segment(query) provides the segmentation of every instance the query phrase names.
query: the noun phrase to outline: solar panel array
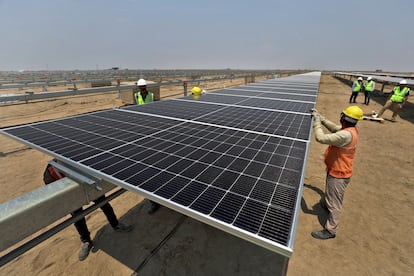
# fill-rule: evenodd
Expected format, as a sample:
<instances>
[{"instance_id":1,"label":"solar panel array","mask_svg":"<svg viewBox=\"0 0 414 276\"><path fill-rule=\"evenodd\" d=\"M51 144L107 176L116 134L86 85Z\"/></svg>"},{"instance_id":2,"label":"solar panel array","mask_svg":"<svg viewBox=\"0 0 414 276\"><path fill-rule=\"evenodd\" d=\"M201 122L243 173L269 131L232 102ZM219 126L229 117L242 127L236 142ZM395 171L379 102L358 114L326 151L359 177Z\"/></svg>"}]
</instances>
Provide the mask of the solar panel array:
<instances>
[{"instance_id":1,"label":"solar panel array","mask_svg":"<svg viewBox=\"0 0 414 276\"><path fill-rule=\"evenodd\" d=\"M49 154L82 170L99 176L117 185L145 196L173 209L289 257L292 250L311 129L311 118L309 110L315 106L321 73L317 72L280 79L269 80L205 94L197 99L190 96L144 105L101 111L67 118L3 129L3 133Z\"/></svg>"},{"instance_id":2,"label":"solar panel array","mask_svg":"<svg viewBox=\"0 0 414 276\"><path fill-rule=\"evenodd\" d=\"M398 74L390 74L390 76L384 76L384 74L380 75L381 74L366 74L354 72L355 73L345 72L334 72L334 74L339 75L358 77L362 77L364 79L368 79L366 78L370 77L374 80L392 84L398 84L401 80L405 79L410 87L414 85L414 81L410 75L405 75L401 74L401 76L398 76Z\"/></svg>"}]
</instances>

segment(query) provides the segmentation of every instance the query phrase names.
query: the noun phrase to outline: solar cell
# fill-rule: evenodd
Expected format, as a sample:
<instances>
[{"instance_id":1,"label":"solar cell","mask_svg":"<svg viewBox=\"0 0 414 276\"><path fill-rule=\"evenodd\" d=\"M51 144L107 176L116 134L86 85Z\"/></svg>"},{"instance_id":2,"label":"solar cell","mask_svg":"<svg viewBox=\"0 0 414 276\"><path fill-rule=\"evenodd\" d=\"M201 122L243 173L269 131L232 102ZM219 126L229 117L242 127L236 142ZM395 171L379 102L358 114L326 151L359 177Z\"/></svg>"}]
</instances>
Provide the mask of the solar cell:
<instances>
[{"instance_id":1,"label":"solar cell","mask_svg":"<svg viewBox=\"0 0 414 276\"><path fill-rule=\"evenodd\" d=\"M308 111L315 103L320 73L311 78L304 74L304 86L299 81L289 84L288 79L277 83L294 88L281 93L274 92L273 83L251 92L240 89L222 90L216 95L211 93L204 95L197 101L188 96L178 100L163 101L141 106L135 106L92 113L40 123L3 129L2 133L48 153L86 172L90 172L126 189L137 192L164 205L289 257L292 252L294 231L298 213L303 177L311 128L311 118ZM271 99L271 94L286 95L286 98ZM311 79L311 85L306 85L306 79ZM301 87L306 87L304 91L296 92ZM307 101L297 99L305 96Z\"/></svg>"}]
</instances>

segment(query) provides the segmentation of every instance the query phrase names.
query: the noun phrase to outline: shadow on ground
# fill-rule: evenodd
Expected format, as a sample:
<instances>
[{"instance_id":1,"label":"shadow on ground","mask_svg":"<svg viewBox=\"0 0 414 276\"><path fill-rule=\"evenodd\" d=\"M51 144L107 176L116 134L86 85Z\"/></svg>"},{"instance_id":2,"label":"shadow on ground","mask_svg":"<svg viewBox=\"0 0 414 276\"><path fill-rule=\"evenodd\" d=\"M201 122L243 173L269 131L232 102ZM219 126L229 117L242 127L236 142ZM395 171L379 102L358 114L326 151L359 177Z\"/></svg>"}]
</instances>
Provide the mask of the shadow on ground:
<instances>
[{"instance_id":1,"label":"shadow on ground","mask_svg":"<svg viewBox=\"0 0 414 276\"><path fill-rule=\"evenodd\" d=\"M288 258L256 245L169 209L162 206L154 215L148 215L146 211L149 205L148 201L144 201L125 213L121 220L134 225L133 231L129 233L114 233L109 225L99 230L94 239L95 251L101 250L108 254L134 271L133 275L276 275L286 275Z\"/></svg>"},{"instance_id":2,"label":"shadow on ground","mask_svg":"<svg viewBox=\"0 0 414 276\"><path fill-rule=\"evenodd\" d=\"M328 213L321 205L319 201L310 208L308 207L306 202L304 198L302 196L301 203L301 207L302 211L306 214L309 214L317 216L319 223L323 228L325 224L328 217ZM304 187L313 191L319 194L320 198L323 199L324 197L324 192L319 188L309 184L304 183Z\"/></svg>"}]
</instances>

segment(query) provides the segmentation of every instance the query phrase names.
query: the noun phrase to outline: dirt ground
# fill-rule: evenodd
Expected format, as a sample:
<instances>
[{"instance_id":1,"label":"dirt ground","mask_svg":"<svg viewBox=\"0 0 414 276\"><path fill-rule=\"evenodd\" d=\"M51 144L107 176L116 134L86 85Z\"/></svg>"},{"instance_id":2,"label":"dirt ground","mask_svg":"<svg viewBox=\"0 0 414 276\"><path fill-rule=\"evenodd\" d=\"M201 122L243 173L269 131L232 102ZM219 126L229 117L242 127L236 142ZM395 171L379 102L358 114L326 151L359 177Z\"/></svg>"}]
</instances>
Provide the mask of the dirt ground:
<instances>
[{"instance_id":1,"label":"dirt ground","mask_svg":"<svg viewBox=\"0 0 414 276\"><path fill-rule=\"evenodd\" d=\"M336 238L325 241L316 240L311 237L310 232L321 228L327 215L318 203L324 188L325 170L321 156L325 147L312 139L308 159L300 213L293 255L289 262L287 275L414 275L414 239L412 233L414 226L414 174L411 170L413 166L414 130L414 102L412 98L401 111L397 123L386 121L382 124L370 121L358 122L360 137L352 180L346 191L341 223ZM97 211L86 217L96 248L85 261L79 263L77 255L80 245L79 238L73 226L69 227L4 266L0 268L0 275L255 275L277 275L284 260L273 253L164 208L152 216L146 214L148 203L139 195L128 192L110 202L122 221L134 224L134 230L129 234L113 233L101 211ZM43 169L50 157L4 136L0 136L0 202L4 202L41 186ZM8 106L0 106L0 127L13 125L60 117L118 106L122 104L115 94L110 94L53 100ZM322 75L317 104L318 110L332 121L338 121L340 112L347 106L350 93L350 84L326 75ZM367 113L380 109L386 98L382 96L373 97L369 106L362 105L364 95L358 95L357 104ZM391 118L391 111L385 111L384 118ZM227 84L216 84L218 89Z\"/></svg>"}]
</instances>

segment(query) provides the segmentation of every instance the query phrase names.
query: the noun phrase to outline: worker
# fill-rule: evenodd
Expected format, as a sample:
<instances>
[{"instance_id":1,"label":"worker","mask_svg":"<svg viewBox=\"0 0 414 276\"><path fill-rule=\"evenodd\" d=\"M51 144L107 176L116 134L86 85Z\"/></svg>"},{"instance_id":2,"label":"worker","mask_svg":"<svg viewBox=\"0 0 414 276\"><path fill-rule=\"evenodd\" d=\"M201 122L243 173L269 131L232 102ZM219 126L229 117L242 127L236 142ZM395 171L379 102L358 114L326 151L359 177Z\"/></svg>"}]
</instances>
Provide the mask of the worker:
<instances>
[{"instance_id":1,"label":"worker","mask_svg":"<svg viewBox=\"0 0 414 276\"><path fill-rule=\"evenodd\" d=\"M142 104L150 103L154 101L154 94L151 92L147 90L147 83L145 79L140 79L137 81L138 91L134 94L134 98L137 105Z\"/></svg>"},{"instance_id":2,"label":"worker","mask_svg":"<svg viewBox=\"0 0 414 276\"><path fill-rule=\"evenodd\" d=\"M362 91L363 87L363 85L362 81L363 81L362 77L358 77L356 81L353 83L352 88L352 92L351 96L349 100L349 103L356 103L356 99L358 95L358 93Z\"/></svg>"},{"instance_id":3,"label":"worker","mask_svg":"<svg viewBox=\"0 0 414 276\"><path fill-rule=\"evenodd\" d=\"M87 226L85 217L83 217L73 224L77 230L79 234L82 245L78 256L80 261L84 260L89 256L90 251L93 247L93 243L91 239L90 233ZM112 207L108 202L101 207L101 209L104 213L108 221L112 227L116 232L129 232L133 229L133 225L129 225L119 222L116 216ZM43 180L46 185L66 176L51 165L49 163L44 171ZM70 213L72 216L76 216L83 211L82 207ZM105 196L102 196L94 201L95 203L105 198ZM58 162L55 158L54 162Z\"/></svg>"},{"instance_id":4,"label":"worker","mask_svg":"<svg viewBox=\"0 0 414 276\"><path fill-rule=\"evenodd\" d=\"M364 103L365 105L369 105L369 101L370 101L371 94L375 89L375 83L371 76L369 76L364 84L364 96L365 94Z\"/></svg>"},{"instance_id":5,"label":"worker","mask_svg":"<svg viewBox=\"0 0 414 276\"><path fill-rule=\"evenodd\" d=\"M315 238L323 240L333 238L335 238L339 223L343 200L346 186L350 183L353 170L353 162L359 137L356 125L358 121L363 119L363 111L357 106L350 106L343 110L340 116L340 121L341 125L337 125L318 113L315 108L312 112L314 127L315 139L320 143L329 145L326 150L324 156L324 160L326 165L327 171L324 196L320 202L321 206L329 212L327 220L323 229L319 231L315 231L310 234ZM322 125L326 127L331 133L325 134L322 129Z\"/></svg>"},{"instance_id":6,"label":"worker","mask_svg":"<svg viewBox=\"0 0 414 276\"><path fill-rule=\"evenodd\" d=\"M199 87L193 87L191 90L193 98L194 99L199 99L201 97L203 90Z\"/></svg>"},{"instance_id":7,"label":"worker","mask_svg":"<svg viewBox=\"0 0 414 276\"><path fill-rule=\"evenodd\" d=\"M398 85L394 87L389 98L388 99L385 104L379 112L378 111L377 117L381 117L385 110L390 107L392 106L393 112L391 121L396 123L396 118L399 111L406 103L409 95L410 89L407 85L407 81L404 79L400 81Z\"/></svg>"},{"instance_id":8,"label":"worker","mask_svg":"<svg viewBox=\"0 0 414 276\"><path fill-rule=\"evenodd\" d=\"M136 104L141 105L150 103L154 101L154 96L152 92L151 92L146 89L147 83L145 79L140 79L137 81L137 85L139 90L135 95ZM155 202L150 200L150 206L148 210L148 214L152 214L156 212L159 208L160 206L159 204Z\"/></svg>"}]
</instances>

